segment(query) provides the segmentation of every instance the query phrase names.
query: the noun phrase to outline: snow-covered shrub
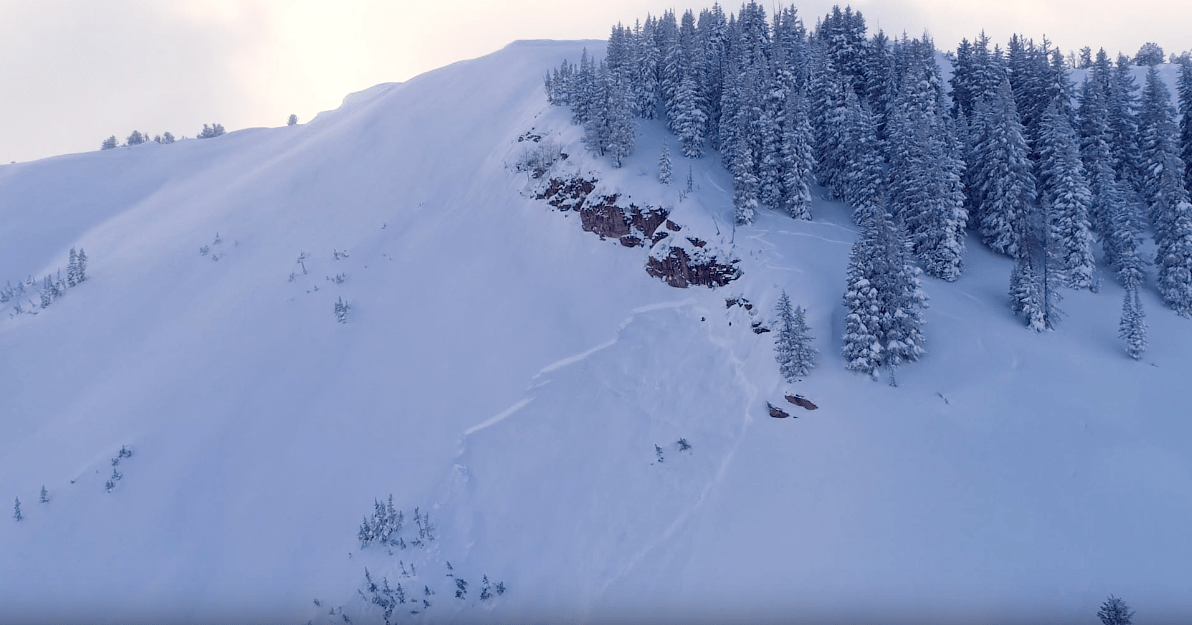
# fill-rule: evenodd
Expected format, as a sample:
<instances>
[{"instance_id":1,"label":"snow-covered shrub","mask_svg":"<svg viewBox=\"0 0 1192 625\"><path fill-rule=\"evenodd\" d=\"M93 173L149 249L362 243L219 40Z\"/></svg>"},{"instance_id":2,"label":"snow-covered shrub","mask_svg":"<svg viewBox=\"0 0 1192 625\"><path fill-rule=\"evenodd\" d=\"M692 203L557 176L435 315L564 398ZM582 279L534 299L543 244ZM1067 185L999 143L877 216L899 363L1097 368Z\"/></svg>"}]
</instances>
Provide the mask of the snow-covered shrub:
<instances>
[{"instance_id":1,"label":"snow-covered shrub","mask_svg":"<svg viewBox=\"0 0 1192 625\"><path fill-rule=\"evenodd\" d=\"M561 157L561 148L554 142L550 140L544 140L524 147L515 166L517 172L530 172L534 178L542 178Z\"/></svg>"}]
</instances>

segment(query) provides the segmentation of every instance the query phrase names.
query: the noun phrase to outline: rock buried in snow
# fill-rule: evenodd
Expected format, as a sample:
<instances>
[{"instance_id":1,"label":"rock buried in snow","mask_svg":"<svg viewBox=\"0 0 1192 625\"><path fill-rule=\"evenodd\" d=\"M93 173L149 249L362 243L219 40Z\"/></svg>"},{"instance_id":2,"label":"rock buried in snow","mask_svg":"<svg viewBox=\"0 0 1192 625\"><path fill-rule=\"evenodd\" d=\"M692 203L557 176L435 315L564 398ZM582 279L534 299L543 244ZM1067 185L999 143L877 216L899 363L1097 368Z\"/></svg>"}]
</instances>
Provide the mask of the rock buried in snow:
<instances>
[{"instance_id":1,"label":"rock buried in snow","mask_svg":"<svg viewBox=\"0 0 1192 625\"><path fill-rule=\"evenodd\" d=\"M789 414L780 408L773 405L767 402L767 407L768 407L770 416L774 418L786 418L790 416Z\"/></svg>"},{"instance_id":2,"label":"rock buried in snow","mask_svg":"<svg viewBox=\"0 0 1192 625\"><path fill-rule=\"evenodd\" d=\"M799 395L786 395L785 397L788 402L794 405L799 406L808 410L815 410L819 407L809 400Z\"/></svg>"}]
</instances>

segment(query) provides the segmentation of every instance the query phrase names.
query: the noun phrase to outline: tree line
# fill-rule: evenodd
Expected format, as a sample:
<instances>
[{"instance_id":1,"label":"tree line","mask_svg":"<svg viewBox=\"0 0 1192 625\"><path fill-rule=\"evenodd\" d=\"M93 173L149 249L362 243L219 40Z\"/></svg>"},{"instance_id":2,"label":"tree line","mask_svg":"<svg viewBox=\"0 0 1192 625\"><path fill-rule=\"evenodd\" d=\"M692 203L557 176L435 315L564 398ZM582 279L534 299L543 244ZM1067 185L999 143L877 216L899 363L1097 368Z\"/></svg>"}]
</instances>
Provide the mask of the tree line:
<instances>
[{"instance_id":1,"label":"tree line","mask_svg":"<svg viewBox=\"0 0 1192 625\"><path fill-rule=\"evenodd\" d=\"M851 368L872 373L918 357L922 353L920 272L950 282L964 272L965 235L972 231L984 245L1015 260L1009 288L1013 308L1036 332L1054 326L1059 316L1059 288L1098 289L1096 247L1101 247L1104 265L1126 289L1120 332L1135 359L1145 350L1145 322L1138 293L1144 281L1143 236L1149 232L1155 243L1155 288L1168 308L1192 317L1192 58L1181 54L1177 107L1154 66L1162 60L1162 49L1147 43L1133 59L1084 49L1078 62L1088 70L1079 86L1069 78L1075 55L1066 56L1049 42L1013 36L1004 49L982 34L946 54L954 72L946 82L931 38L868 36L862 13L838 6L808 29L793 6L770 15L754 1L731 15L716 5L699 13L669 11L630 26L614 25L603 60L584 53L577 65L566 61L544 77L549 102L571 107L574 122L583 125L585 146L617 165L634 150L634 119L662 119L677 136L685 157L698 159L711 147L732 175L734 218L744 225L763 207L811 219L811 184L820 184L829 198L850 203L862 234L852 254L845 302L850 312L845 349ZM1144 85L1135 84L1132 66L1150 65Z\"/></svg>"}]
</instances>

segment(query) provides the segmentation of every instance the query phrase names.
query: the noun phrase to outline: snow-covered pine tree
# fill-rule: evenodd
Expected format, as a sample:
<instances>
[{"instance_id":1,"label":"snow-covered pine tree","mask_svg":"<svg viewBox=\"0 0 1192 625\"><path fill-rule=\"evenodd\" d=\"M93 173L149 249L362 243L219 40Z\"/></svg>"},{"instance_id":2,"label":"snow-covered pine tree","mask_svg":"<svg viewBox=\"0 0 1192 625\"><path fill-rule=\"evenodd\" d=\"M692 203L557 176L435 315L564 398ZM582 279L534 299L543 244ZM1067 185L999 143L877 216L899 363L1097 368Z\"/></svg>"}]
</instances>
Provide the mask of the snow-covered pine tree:
<instances>
[{"instance_id":1,"label":"snow-covered pine tree","mask_svg":"<svg viewBox=\"0 0 1192 625\"><path fill-rule=\"evenodd\" d=\"M572 124L584 125L590 120L590 109L596 97L596 69L585 47L581 53L580 61L572 76L564 85L565 90L564 101L572 108Z\"/></svg>"},{"instance_id":2,"label":"snow-covered pine tree","mask_svg":"<svg viewBox=\"0 0 1192 625\"><path fill-rule=\"evenodd\" d=\"M843 300L846 311L846 322L842 351L847 369L868 374L877 379L884 355L881 338L884 334L882 308L884 299L876 279L887 261L881 257L878 240L878 226L872 222L865 227L862 237L853 245L847 272L848 280Z\"/></svg>"},{"instance_id":3,"label":"snow-covered pine tree","mask_svg":"<svg viewBox=\"0 0 1192 625\"><path fill-rule=\"evenodd\" d=\"M793 309L787 294L783 291L775 309L778 317L778 331L775 338L775 352L780 371L786 381L791 382L806 376L815 365L815 357L818 352L812 345L813 338L809 334L809 330L806 323L804 308L798 307Z\"/></svg>"},{"instance_id":4,"label":"snow-covered pine tree","mask_svg":"<svg viewBox=\"0 0 1192 625\"><path fill-rule=\"evenodd\" d=\"M780 60L775 57L773 66L763 77L765 83L760 90L761 104L756 128L760 147L758 166L759 188L759 202L769 208L778 209L782 204L782 184L785 166L782 156L782 129L786 86L774 73Z\"/></svg>"},{"instance_id":5,"label":"snow-covered pine tree","mask_svg":"<svg viewBox=\"0 0 1192 625\"><path fill-rule=\"evenodd\" d=\"M1143 179L1143 196L1149 207L1151 221L1155 220L1154 211L1157 205L1170 203L1170 199L1159 196L1179 191L1173 187L1178 186L1186 196L1183 177L1185 165L1182 161L1177 164L1173 159L1179 159L1178 130L1169 92L1155 67L1151 67L1147 74L1138 117L1138 140L1140 151Z\"/></svg>"},{"instance_id":6,"label":"snow-covered pine tree","mask_svg":"<svg viewBox=\"0 0 1192 625\"><path fill-rule=\"evenodd\" d=\"M587 149L598 156L603 156L609 148L611 136L610 116L609 109L610 100L609 77L605 66L602 62L592 75L590 84L580 87L579 101L583 102L585 117L583 123L584 132L583 141ZM581 82L587 81L581 71ZM575 107L573 103L573 115L578 116Z\"/></svg>"},{"instance_id":7,"label":"snow-covered pine tree","mask_svg":"<svg viewBox=\"0 0 1192 625\"><path fill-rule=\"evenodd\" d=\"M1140 252L1143 221L1134 203L1122 201L1118 183L1111 182L1107 195L1112 203L1107 233L1103 241L1106 263L1117 272L1119 282L1127 289L1140 286L1144 280L1143 267L1144 262L1141 257Z\"/></svg>"},{"instance_id":8,"label":"snow-covered pine tree","mask_svg":"<svg viewBox=\"0 0 1192 625\"><path fill-rule=\"evenodd\" d=\"M18 496L15 500L13 516L14 520L18 522L22 521L23 517L20 506L20 501Z\"/></svg>"},{"instance_id":9,"label":"snow-covered pine tree","mask_svg":"<svg viewBox=\"0 0 1192 625\"><path fill-rule=\"evenodd\" d=\"M666 9L655 30L655 39L661 55L659 70L659 97L666 114L666 118L671 129L675 130L674 121L676 117L675 97L685 72L677 20L674 10Z\"/></svg>"},{"instance_id":10,"label":"snow-covered pine tree","mask_svg":"<svg viewBox=\"0 0 1192 625\"><path fill-rule=\"evenodd\" d=\"M1139 125L1142 139L1145 180L1145 195L1149 204L1149 215L1155 232L1156 252L1157 286L1166 304L1182 316L1192 316L1192 208L1183 178L1185 166L1177 151L1174 111L1170 103L1170 96L1155 68L1151 67L1148 73Z\"/></svg>"},{"instance_id":11,"label":"snow-covered pine tree","mask_svg":"<svg viewBox=\"0 0 1192 625\"><path fill-rule=\"evenodd\" d=\"M717 3L710 8L701 11L697 25L697 54L702 55L702 63L698 64L703 73L698 77L697 84L701 91L701 99L707 117L704 136L710 140L713 148L719 149L718 127L720 122L725 66L727 60L726 49L728 38L728 24L722 9Z\"/></svg>"},{"instance_id":12,"label":"snow-covered pine tree","mask_svg":"<svg viewBox=\"0 0 1192 625\"><path fill-rule=\"evenodd\" d=\"M1103 625L1132 625L1132 619L1134 613L1122 599L1110 595L1110 596L1101 606L1097 614Z\"/></svg>"},{"instance_id":13,"label":"snow-covered pine tree","mask_svg":"<svg viewBox=\"0 0 1192 625\"><path fill-rule=\"evenodd\" d=\"M48 491L43 484L40 493L39 498L39 502L44 504L50 502L50 497Z\"/></svg>"},{"instance_id":14,"label":"snow-covered pine tree","mask_svg":"<svg viewBox=\"0 0 1192 625\"><path fill-rule=\"evenodd\" d=\"M1055 327L1061 313L1057 306L1060 296L1058 291L1059 281L1057 274L1052 270L1053 246L1049 236L1047 215L1036 207L1030 205L1028 209L1016 214L1013 226L1016 245L1014 249L1014 265L1010 280L1011 309L1016 313L1022 314L1031 330L1038 332Z\"/></svg>"},{"instance_id":15,"label":"snow-covered pine tree","mask_svg":"<svg viewBox=\"0 0 1192 625\"><path fill-rule=\"evenodd\" d=\"M1133 360L1139 360L1145 352L1148 346L1146 332L1145 314L1140 300L1138 284L1135 284L1125 290L1123 298L1122 314L1119 326L1119 337L1124 341L1127 353Z\"/></svg>"},{"instance_id":16,"label":"snow-covered pine tree","mask_svg":"<svg viewBox=\"0 0 1192 625\"><path fill-rule=\"evenodd\" d=\"M1108 122L1105 90L1094 77L1086 80L1081 89L1080 123L1081 149L1092 197L1089 213L1092 230L1103 242L1106 263L1112 267L1119 266L1116 258L1117 250L1128 241L1121 236L1123 226L1127 225L1141 232L1142 220L1135 194L1129 183L1118 181L1112 151L1113 134ZM1130 249L1135 249L1136 243L1129 243ZM1098 56L1104 61L1103 52Z\"/></svg>"},{"instance_id":17,"label":"snow-covered pine tree","mask_svg":"<svg viewBox=\"0 0 1192 625\"><path fill-rule=\"evenodd\" d=\"M664 141L658 163L658 176L661 183L668 185L672 183L672 164L670 151L668 146Z\"/></svg>"},{"instance_id":18,"label":"snow-covered pine tree","mask_svg":"<svg viewBox=\"0 0 1192 625\"><path fill-rule=\"evenodd\" d=\"M609 129L608 148L611 154L613 166L617 168L621 167L623 160L634 151L636 135L635 122L626 86L613 75L610 79L608 86L608 101L606 112Z\"/></svg>"},{"instance_id":19,"label":"snow-covered pine tree","mask_svg":"<svg viewBox=\"0 0 1192 625\"><path fill-rule=\"evenodd\" d=\"M927 298L919 282L919 271L912 263L902 230L885 211L878 209L862 224L862 237L854 244L847 273L848 278L844 302L847 311L843 353L848 369L869 374L876 379L880 368L887 368L894 384L895 369L903 363L916 360L924 354L923 318L922 311L927 306Z\"/></svg>"},{"instance_id":20,"label":"snow-covered pine tree","mask_svg":"<svg viewBox=\"0 0 1192 625\"><path fill-rule=\"evenodd\" d=\"M101 150L106 150L113 149L119 146L118 141L114 135L102 141L101 146Z\"/></svg>"},{"instance_id":21,"label":"snow-covered pine tree","mask_svg":"<svg viewBox=\"0 0 1192 625\"><path fill-rule=\"evenodd\" d=\"M737 81L737 90L740 94L731 122L733 127L732 138L725 143L728 150L729 170L732 175L734 184L733 203L736 224L751 224L759 205L760 180L757 175L757 159L761 147L754 129L755 123L758 118L759 107L755 106L752 96L756 93L754 88L758 77L752 71Z\"/></svg>"},{"instance_id":22,"label":"snow-covered pine tree","mask_svg":"<svg viewBox=\"0 0 1192 625\"><path fill-rule=\"evenodd\" d=\"M660 52L655 41L655 19L649 16L645 23L639 27L635 27L633 48L635 77L633 94L636 114L646 119L655 119L659 107L658 96L658 75L660 59Z\"/></svg>"},{"instance_id":23,"label":"snow-covered pine tree","mask_svg":"<svg viewBox=\"0 0 1192 625\"><path fill-rule=\"evenodd\" d=\"M967 221L961 177L964 167L952 126L944 108L942 83L930 41L912 40L901 44L905 58L900 57L899 66L904 72L887 124L887 152L890 165L888 190L891 212L904 226L910 238L914 254L920 258L928 275L950 281L958 278L963 268L965 225Z\"/></svg>"},{"instance_id":24,"label":"snow-covered pine tree","mask_svg":"<svg viewBox=\"0 0 1192 625\"><path fill-rule=\"evenodd\" d=\"M69 256L68 269L66 281L68 286L73 287L78 283L78 260L76 250L72 247L69 252Z\"/></svg>"},{"instance_id":25,"label":"snow-covered pine tree","mask_svg":"<svg viewBox=\"0 0 1192 625\"><path fill-rule=\"evenodd\" d=\"M887 114L897 88L897 84L894 69L894 59L890 49L888 37L880 29L869 41L866 56L866 67L865 72L866 82L865 101L873 118L875 132L879 140L884 138L887 121Z\"/></svg>"},{"instance_id":26,"label":"snow-covered pine tree","mask_svg":"<svg viewBox=\"0 0 1192 625\"><path fill-rule=\"evenodd\" d=\"M806 110L806 99L801 91L792 91L787 93L783 118L782 156L783 162L782 197L781 208L795 219L811 219L812 197L810 187L814 162L811 141L812 134Z\"/></svg>"},{"instance_id":27,"label":"snow-covered pine tree","mask_svg":"<svg viewBox=\"0 0 1192 625\"><path fill-rule=\"evenodd\" d=\"M979 136L974 137L976 162L969 165L977 170L972 180L979 186L979 203L976 208L978 230L984 242L993 249L1001 253L1016 256L1017 243L1015 239L1014 225L1033 205L1036 199L1035 182L1015 104L1009 81L1003 78L994 96L980 101L977 107Z\"/></svg>"},{"instance_id":28,"label":"snow-covered pine tree","mask_svg":"<svg viewBox=\"0 0 1192 625\"><path fill-rule=\"evenodd\" d=\"M683 155L688 158L699 158L703 155L704 133L707 127L707 116L704 112L699 87L695 80L692 76L686 76L681 81L675 95L674 109L675 115L672 125L682 144Z\"/></svg>"},{"instance_id":29,"label":"snow-covered pine tree","mask_svg":"<svg viewBox=\"0 0 1192 625\"><path fill-rule=\"evenodd\" d=\"M1128 183L1131 190L1141 193L1143 180L1140 149L1138 143L1139 137L1136 114L1139 88L1134 79L1128 57L1119 54L1116 68L1109 66L1106 86L1108 118L1112 138L1111 149L1114 160L1114 167L1120 181ZM1099 63L1094 65L1094 75L1097 74Z\"/></svg>"},{"instance_id":30,"label":"snow-covered pine tree","mask_svg":"<svg viewBox=\"0 0 1192 625\"><path fill-rule=\"evenodd\" d=\"M81 283L87 279L86 271L87 259L83 248L80 248L77 259L76 272L76 277L77 283Z\"/></svg>"},{"instance_id":31,"label":"snow-covered pine tree","mask_svg":"<svg viewBox=\"0 0 1192 625\"><path fill-rule=\"evenodd\" d=\"M847 132L849 155L843 172L844 192L844 200L854 207L854 221L860 223L862 215L866 215L884 202L885 167L873 117L855 96L849 93L847 107Z\"/></svg>"},{"instance_id":32,"label":"snow-covered pine tree","mask_svg":"<svg viewBox=\"0 0 1192 625\"><path fill-rule=\"evenodd\" d=\"M1181 61L1181 66L1177 86L1180 116L1179 120L1180 138L1180 155L1185 164L1185 187L1192 195L1192 58L1186 58Z\"/></svg>"},{"instance_id":33,"label":"snow-covered pine tree","mask_svg":"<svg viewBox=\"0 0 1192 625\"><path fill-rule=\"evenodd\" d=\"M1156 223L1156 250L1157 286L1166 304L1182 316L1192 316L1192 204L1185 196L1174 201L1174 205L1166 205L1155 211L1158 216Z\"/></svg>"},{"instance_id":34,"label":"snow-covered pine tree","mask_svg":"<svg viewBox=\"0 0 1192 625\"><path fill-rule=\"evenodd\" d=\"M847 132L849 127L848 90L843 78L829 62L826 50L818 49L813 61L815 65L813 70L810 101L810 112L813 127L816 181L826 189L828 197L832 199L843 199L845 192L844 172L850 157ZM853 93L854 104L856 99Z\"/></svg>"},{"instance_id":35,"label":"snow-covered pine tree","mask_svg":"<svg viewBox=\"0 0 1192 625\"><path fill-rule=\"evenodd\" d=\"M1092 248L1093 240L1088 219L1088 212L1092 201L1075 136L1068 117L1054 102L1044 113L1040 126L1037 149L1040 159L1038 164L1041 201L1050 219L1049 228L1055 254L1055 266L1065 287L1094 290L1096 286L1094 275L1095 261Z\"/></svg>"},{"instance_id":36,"label":"snow-covered pine tree","mask_svg":"<svg viewBox=\"0 0 1192 625\"><path fill-rule=\"evenodd\" d=\"M292 126L298 124L298 118L296 114L291 114L287 120L287 126Z\"/></svg>"}]
</instances>

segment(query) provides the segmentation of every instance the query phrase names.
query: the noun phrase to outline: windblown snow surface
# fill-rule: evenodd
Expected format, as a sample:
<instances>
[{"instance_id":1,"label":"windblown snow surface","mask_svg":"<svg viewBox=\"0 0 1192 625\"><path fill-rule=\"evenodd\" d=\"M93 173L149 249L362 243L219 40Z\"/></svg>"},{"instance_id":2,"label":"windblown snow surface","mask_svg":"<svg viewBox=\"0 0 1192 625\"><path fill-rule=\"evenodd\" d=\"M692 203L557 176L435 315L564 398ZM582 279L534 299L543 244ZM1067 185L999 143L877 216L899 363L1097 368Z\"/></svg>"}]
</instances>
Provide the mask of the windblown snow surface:
<instances>
[{"instance_id":1,"label":"windblown snow surface","mask_svg":"<svg viewBox=\"0 0 1192 625\"><path fill-rule=\"evenodd\" d=\"M379 623L385 616L364 578L403 588L391 622L1091 623L1109 593L1125 598L1142 624L1192 621L1192 410L1188 408L1192 322L1164 309L1152 288L1144 293L1151 348L1140 363L1129 359L1116 336L1122 291L1108 274L1099 293L1067 292L1060 328L1036 336L1010 313L1007 293L1011 262L969 239L965 275L953 284L926 279L928 356L899 370L897 387L846 371L840 355L846 263L856 233L847 205L817 199L810 223L763 211L753 226L731 228L731 180L714 155L686 161L661 122L639 122L637 150L620 170L584 151L567 110L546 105L541 76L599 42L520 42L492 55L363 92L304 126L236 131L220 138L65 156L0 168L0 283L65 270L69 248L82 246L90 259L88 279L37 315L0 310L0 491L8 508L19 497L24 520L0 522L0 623ZM578 217L533 198L541 182L515 170L528 131L556 141L570 157L565 165L638 204L667 207L683 232L739 259L743 277L726 287L674 289L643 271L648 252L581 231ZM751 332L752 321L770 322L781 290L807 309L821 363L807 379L788 388L774 362L773 335ZM390 494L405 518L401 546L360 545L358 526ZM675 184L659 184L656 163L664 140L675 155ZM782 400L792 389L820 406L806 412ZM796 419L770 419L765 402L784 406ZM416 506L435 528L419 540ZM344 324L332 312L340 297L352 307ZM724 302L737 296L753 302L752 312ZM113 457L122 476L108 493ZM679 195L690 170L695 189Z\"/></svg>"}]
</instances>

